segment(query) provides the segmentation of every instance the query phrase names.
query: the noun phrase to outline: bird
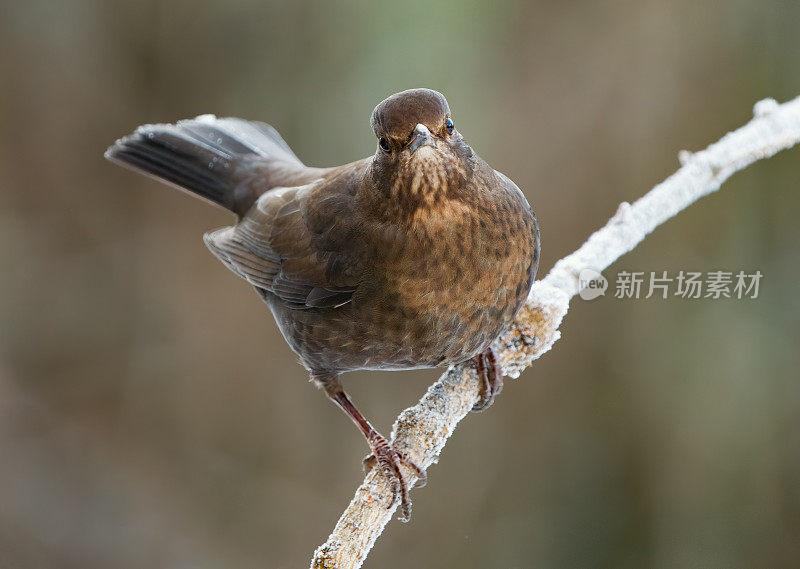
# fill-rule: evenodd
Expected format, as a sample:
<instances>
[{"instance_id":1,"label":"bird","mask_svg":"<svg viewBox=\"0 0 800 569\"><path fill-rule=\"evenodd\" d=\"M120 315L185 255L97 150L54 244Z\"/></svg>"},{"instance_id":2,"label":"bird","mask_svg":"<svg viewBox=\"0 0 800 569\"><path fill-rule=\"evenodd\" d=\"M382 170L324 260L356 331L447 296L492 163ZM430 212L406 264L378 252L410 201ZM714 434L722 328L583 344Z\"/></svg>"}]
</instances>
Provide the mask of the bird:
<instances>
[{"instance_id":1,"label":"bird","mask_svg":"<svg viewBox=\"0 0 800 569\"><path fill-rule=\"evenodd\" d=\"M271 311L284 338L309 373L311 380L353 421L366 440L371 453L363 460L367 471L378 466L393 490L389 508L399 501L399 520L408 521L411 510L408 484L401 465L413 472L420 486L425 484L426 474L404 451L394 448L358 410L342 386L340 375L352 370L398 370L440 367L473 361L481 384L474 412L488 408L503 387L502 370L491 344L510 324L528 296L536 274L540 252L540 234L536 216L517 185L478 156L455 127L448 101L437 91L421 88L395 93L376 105L369 121L377 142L374 155L341 166L321 168L305 166L274 128L266 123L204 115L170 124L147 124L115 142L104 154L108 160L174 186L236 214L236 224L205 233L204 243L227 268L250 284Z\"/></svg>"}]
</instances>

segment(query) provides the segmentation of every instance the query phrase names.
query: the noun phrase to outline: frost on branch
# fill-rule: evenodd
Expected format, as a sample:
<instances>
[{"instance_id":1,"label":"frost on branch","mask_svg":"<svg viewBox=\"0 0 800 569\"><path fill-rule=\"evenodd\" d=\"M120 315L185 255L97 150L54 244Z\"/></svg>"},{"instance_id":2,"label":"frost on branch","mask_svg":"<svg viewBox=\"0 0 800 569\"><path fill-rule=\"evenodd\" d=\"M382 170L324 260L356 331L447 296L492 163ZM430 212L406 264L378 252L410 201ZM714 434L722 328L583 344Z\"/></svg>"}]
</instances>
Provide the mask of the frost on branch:
<instances>
[{"instance_id":1,"label":"frost on branch","mask_svg":"<svg viewBox=\"0 0 800 569\"><path fill-rule=\"evenodd\" d=\"M548 275L534 284L528 300L509 329L493 343L505 374L515 378L534 360L549 350L561 335L559 328L569 306L569 300L581 291L580 271L589 268L601 272L621 256L635 247L658 226L700 198L717 190L728 177L758 160L769 157L800 142L800 97L781 105L773 99L762 100L753 107L754 118L748 124L726 135L703 151L695 153L681 151L678 156L681 166L678 171L632 204L622 203L615 214L604 227L597 231L575 252L557 262ZM393 426L392 440L398 449L405 450L416 463L425 469L435 461L459 421L466 416L478 398L478 379L470 363L449 368L428 390L418 404L402 412ZM317 549L312 560L312 568L358 569L398 506L390 503L392 491L375 468L365 479L326 542ZM406 479L413 483L413 472L405 471Z\"/></svg>"}]
</instances>

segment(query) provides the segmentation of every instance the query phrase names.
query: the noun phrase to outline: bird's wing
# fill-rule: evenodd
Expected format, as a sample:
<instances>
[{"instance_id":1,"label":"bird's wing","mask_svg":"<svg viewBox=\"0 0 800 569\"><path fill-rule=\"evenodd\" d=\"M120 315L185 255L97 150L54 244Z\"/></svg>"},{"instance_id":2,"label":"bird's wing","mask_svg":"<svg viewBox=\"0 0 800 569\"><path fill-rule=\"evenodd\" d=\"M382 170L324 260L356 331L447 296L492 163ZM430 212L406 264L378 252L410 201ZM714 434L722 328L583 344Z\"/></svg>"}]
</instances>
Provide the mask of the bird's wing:
<instances>
[{"instance_id":1,"label":"bird's wing","mask_svg":"<svg viewBox=\"0 0 800 569\"><path fill-rule=\"evenodd\" d=\"M254 286L272 292L293 309L336 307L349 303L357 288L362 269L358 252L359 232L352 214L352 195L341 191L330 191L325 181L319 180L304 186L275 189L263 194L236 226L224 228L205 235L205 241L210 250L231 270Z\"/></svg>"}]
</instances>

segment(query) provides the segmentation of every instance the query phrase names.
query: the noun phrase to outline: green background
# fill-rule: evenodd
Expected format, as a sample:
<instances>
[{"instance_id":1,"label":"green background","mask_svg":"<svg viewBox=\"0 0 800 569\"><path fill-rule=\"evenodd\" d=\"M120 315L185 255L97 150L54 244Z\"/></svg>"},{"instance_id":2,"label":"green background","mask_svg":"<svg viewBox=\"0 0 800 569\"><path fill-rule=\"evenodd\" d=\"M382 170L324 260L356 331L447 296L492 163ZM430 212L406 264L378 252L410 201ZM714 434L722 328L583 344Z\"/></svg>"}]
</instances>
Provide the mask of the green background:
<instances>
[{"instance_id":1,"label":"green background","mask_svg":"<svg viewBox=\"0 0 800 569\"><path fill-rule=\"evenodd\" d=\"M780 0L596 2L296 2L179 0L130 2L90 0L0 1L0 568L304 568L353 494L366 446L349 421L312 387L256 295L206 251L200 235L232 221L227 213L103 161L105 147L143 122L167 122L207 112L263 120L274 125L309 165L337 165L375 152L368 120L374 104L395 91L424 85L447 95L457 127L482 157L519 183L539 217L543 240L541 275L610 217L621 200L634 200L677 168L679 149L699 150L750 119L752 104L765 96L787 101L800 93L800 3ZM800 156L795 149L748 169L656 232L609 271L761 271L764 275L758 300L575 300L555 348L505 389L493 408L462 423L415 499L411 524L392 523L369 557L367 567L530 568L796 568L800 554L800 306L797 293L800 274ZM379 429L387 433L396 414L419 398L438 371L348 374L344 384Z\"/></svg>"}]
</instances>

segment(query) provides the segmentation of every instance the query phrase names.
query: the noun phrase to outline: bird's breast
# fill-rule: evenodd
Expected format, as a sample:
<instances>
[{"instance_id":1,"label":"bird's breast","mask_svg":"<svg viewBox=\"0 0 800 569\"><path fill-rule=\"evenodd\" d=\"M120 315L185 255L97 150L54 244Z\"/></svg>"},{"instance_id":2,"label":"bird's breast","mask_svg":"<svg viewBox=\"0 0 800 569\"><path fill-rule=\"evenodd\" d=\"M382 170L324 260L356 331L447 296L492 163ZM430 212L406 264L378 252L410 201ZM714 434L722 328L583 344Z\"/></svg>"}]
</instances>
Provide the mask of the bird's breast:
<instances>
[{"instance_id":1,"label":"bird's breast","mask_svg":"<svg viewBox=\"0 0 800 569\"><path fill-rule=\"evenodd\" d=\"M463 360L485 347L512 319L528 292L532 281L531 270L534 261L532 227L524 218L526 212L507 207L504 215L502 204L468 204L456 202L444 206L437 211L420 214L407 232L395 234L374 256L380 259L370 297L366 302L375 315L378 326L385 328L388 337L400 344L415 346L418 354L431 354L450 363Z\"/></svg>"}]
</instances>

